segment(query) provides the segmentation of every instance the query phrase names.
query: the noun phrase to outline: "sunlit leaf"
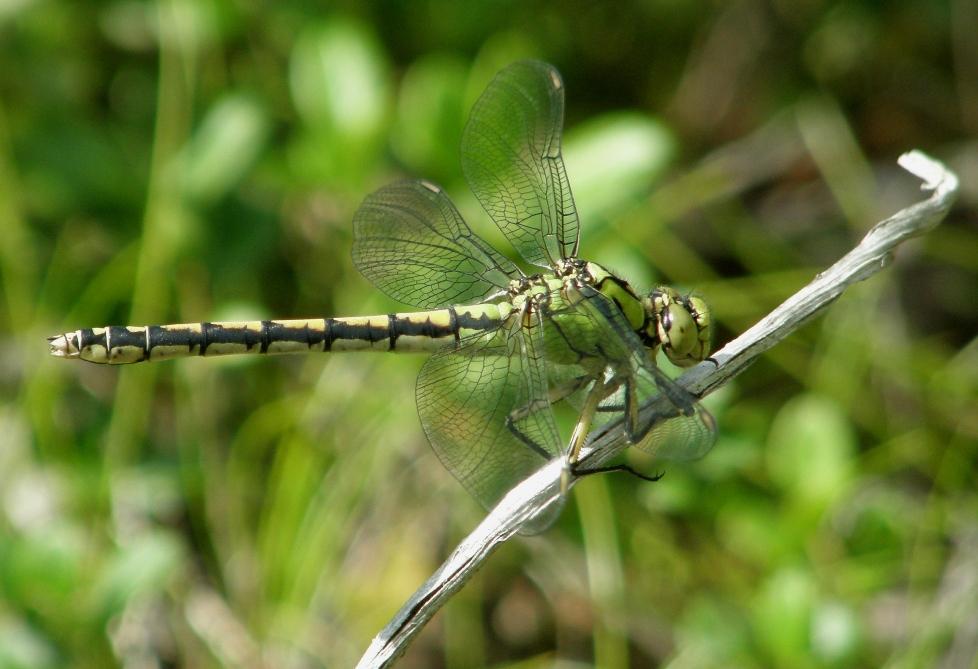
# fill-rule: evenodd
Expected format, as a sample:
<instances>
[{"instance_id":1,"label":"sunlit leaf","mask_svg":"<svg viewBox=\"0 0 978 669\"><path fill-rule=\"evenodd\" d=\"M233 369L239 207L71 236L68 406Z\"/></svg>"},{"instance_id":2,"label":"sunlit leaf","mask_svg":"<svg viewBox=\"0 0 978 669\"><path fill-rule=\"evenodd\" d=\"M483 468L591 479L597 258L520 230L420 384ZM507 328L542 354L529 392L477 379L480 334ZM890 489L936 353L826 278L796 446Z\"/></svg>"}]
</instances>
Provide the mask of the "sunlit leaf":
<instances>
[{"instance_id":1,"label":"sunlit leaf","mask_svg":"<svg viewBox=\"0 0 978 669\"><path fill-rule=\"evenodd\" d=\"M639 112L618 112L596 117L568 130L565 135L564 154L568 173L582 221L593 221L596 217L606 216L649 191L656 179L675 157L677 140L667 126Z\"/></svg>"},{"instance_id":2,"label":"sunlit leaf","mask_svg":"<svg viewBox=\"0 0 978 669\"><path fill-rule=\"evenodd\" d=\"M808 645L811 619L816 593L815 585L810 574L798 568L784 567L774 573L762 584L755 600L752 620L756 637L772 659L774 666L796 667L805 666L805 659L809 654Z\"/></svg>"},{"instance_id":3,"label":"sunlit leaf","mask_svg":"<svg viewBox=\"0 0 978 669\"><path fill-rule=\"evenodd\" d=\"M397 156L415 173L440 182L460 175L459 148L464 119L463 98L467 72L466 63L456 58L445 56L434 56L418 60L406 70L402 79L395 123L392 129L391 142Z\"/></svg>"},{"instance_id":4,"label":"sunlit leaf","mask_svg":"<svg viewBox=\"0 0 978 669\"><path fill-rule=\"evenodd\" d=\"M240 94L232 94L223 98L212 107L182 153L174 167L179 173L179 178L188 197L200 203L212 202L222 196L239 181L252 165L262 150L268 131L268 121L264 110L254 98Z\"/></svg>"},{"instance_id":5,"label":"sunlit leaf","mask_svg":"<svg viewBox=\"0 0 978 669\"><path fill-rule=\"evenodd\" d=\"M313 127L327 127L335 134L354 138L368 136L376 132L384 118L387 100L386 64L375 40L366 28L357 23L339 19L310 26L299 35L292 54L289 73L291 92L297 109L305 123Z\"/></svg>"},{"instance_id":6,"label":"sunlit leaf","mask_svg":"<svg viewBox=\"0 0 978 669\"><path fill-rule=\"evenodd\" d=\"M856 444L853 428L847 417L836 404L818 395L806 394L789 400L778 413L771 428L767 445L767 463L771 478L791 497L814 509L821 509L837 498L851 481Z\"/></svg>"},{"instance_id":7,"label":"sunlit leaf","mask_svg":"<svg viewBox=\"0 0 978 669\"><path fill-rule=\"evenodd\" d=\"M308 26L299 35L291 55L289 77L292 99L305 127L295 138L290 148L290 157L294 173L301 180L315 183L325 180L342 183L359 183L361 176L371 168L383 142L382 131L387 121L390 95L386 61L372 33L361 24L343 18Z\"/></svg>"},{"instance_id":8,"label":"sunlit leaf","mask_svg":"<svg viewBox=\"0 0 978 669\"><path fill-rule=\"evenodd\" d=\"M134 596L160 592L167 586L167 579L179 569L183 558L181 545L167 532L153 532L137 538L133 542L122 547L119 553L113 556L99 576L95 587L97 610L101 615L110 615L120 610Z\"/></svg>"}]
</instances>

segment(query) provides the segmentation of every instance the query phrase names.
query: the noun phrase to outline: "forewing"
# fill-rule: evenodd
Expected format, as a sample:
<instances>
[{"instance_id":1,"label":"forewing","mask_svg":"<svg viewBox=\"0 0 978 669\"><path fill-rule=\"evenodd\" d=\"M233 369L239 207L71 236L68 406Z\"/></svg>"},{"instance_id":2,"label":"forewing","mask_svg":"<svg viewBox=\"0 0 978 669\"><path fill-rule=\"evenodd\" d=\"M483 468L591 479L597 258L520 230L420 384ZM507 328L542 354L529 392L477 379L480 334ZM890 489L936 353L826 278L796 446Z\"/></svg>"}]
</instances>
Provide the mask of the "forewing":
<instances>
[{"instance_id":1,"label":"forewing","mask_svg":"<svg viewBox=\"0 0 978 669\"><path fill-rule=\"evenodd\" d=\"M461 341L460 348L434 353L420 371L416 390L418 410L427 437L442 463L485 508L490 509L512 488L563 451L548 398L545 365L541 348L542 326L537 322L524 327L505 325L495 332L471 336ZM546 513L548 518L538 518L531 532L544 529L560 509L554 504Z\"/></svg>"},{"instance_id":2,"label":"forewing","mask_svg":"<svg viewBox=\"0 0 978 669\"><path fill-rule=\"evenodd\" d=\"M381 290L396 300L417 307L428 309L477 301L489 295L506 289L510 279L521 275L517 267L472 232L448 197L438 186L426 181L403 181L383 187L366 198L354 216L353 261L360 272Z\"/></svg>"},{"instance_id":3,"label":"forewing","mask_svg":"<svg viewBox=\"0 0 978 669\"><path fill-rule=\"evenodd\" d=\"M462 137L462 167L468 183L486 211L519 253L529 263L545 267L552 266L556 260L576 256L579 231L578 217L561 155L561 137L564 109L564 91L560 74L552 67L539 61L520 61L502 70L492 81L474 106Z\"/></svg>"}]
</instances>

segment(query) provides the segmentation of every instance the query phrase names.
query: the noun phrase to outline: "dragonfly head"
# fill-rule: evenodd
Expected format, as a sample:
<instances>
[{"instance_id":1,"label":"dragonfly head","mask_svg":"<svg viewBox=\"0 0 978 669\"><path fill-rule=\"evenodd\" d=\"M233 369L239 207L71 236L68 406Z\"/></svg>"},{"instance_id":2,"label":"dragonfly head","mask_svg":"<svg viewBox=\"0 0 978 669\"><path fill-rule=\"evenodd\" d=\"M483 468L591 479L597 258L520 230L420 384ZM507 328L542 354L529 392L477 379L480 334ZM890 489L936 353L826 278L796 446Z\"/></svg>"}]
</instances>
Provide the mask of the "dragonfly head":
<instances>
[{"instance_id":1,"label":"dragonfly head","mask_svg":"<svg viewBox=\"0 0 978 669\"><path fill-rule=\"evenodd\" d=\"M642 301L648 316L645 335L659 342L670 361L679 367L688 367L702 361L709 355L712 336L712 324L709 309L704 300L694 295L683 295L674 289L666 286L657 286Z\"/></svg>"}]
</instances>

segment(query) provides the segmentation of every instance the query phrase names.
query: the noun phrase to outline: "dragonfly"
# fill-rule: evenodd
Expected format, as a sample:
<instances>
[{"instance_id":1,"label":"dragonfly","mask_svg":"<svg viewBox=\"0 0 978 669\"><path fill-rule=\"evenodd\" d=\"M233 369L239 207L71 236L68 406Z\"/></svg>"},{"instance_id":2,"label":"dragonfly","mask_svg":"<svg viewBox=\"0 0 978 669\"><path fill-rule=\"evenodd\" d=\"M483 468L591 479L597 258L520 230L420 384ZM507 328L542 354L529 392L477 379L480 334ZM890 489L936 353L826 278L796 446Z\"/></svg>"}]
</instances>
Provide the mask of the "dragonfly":
<instances>
[{"instance_id":1,"label":"dragonfly","mask_svg":"<svg viewBox=\"0 0 978 669\"><path fill-rule=\"evenodd\" d=\"M49 338L51 355L97 363L118 364L192 356L361 351L430 352L416 383L416 404L424 432L442 464L488 510L508 491L554 458L564 458L566 472L574 472L587 437L596 426L623 416L626 437L636 448L666 459L695 459L712 449L717 429L712 415L656 365L659 352L681 368L708 358L713 325L704 299L660 285L641 295L627 281L598 264L578 257L580 225L561 152L565 86L556 68L540 61L519 61L498 72L475 104L463 132L461 158L464 176L485 211L526 264L526 271L474 233L441 187L423 179L389 184L365 198L354 217L353 261L361 274L387 295L420 311L370 316L86 328ZM562 439L554 409L565 402L578 416L569 437ZM639 407L660 396L666 408L650 415ZM559 504L536 520L536 528L546 528L559 511Z\"/></svg>"}]
</instances>

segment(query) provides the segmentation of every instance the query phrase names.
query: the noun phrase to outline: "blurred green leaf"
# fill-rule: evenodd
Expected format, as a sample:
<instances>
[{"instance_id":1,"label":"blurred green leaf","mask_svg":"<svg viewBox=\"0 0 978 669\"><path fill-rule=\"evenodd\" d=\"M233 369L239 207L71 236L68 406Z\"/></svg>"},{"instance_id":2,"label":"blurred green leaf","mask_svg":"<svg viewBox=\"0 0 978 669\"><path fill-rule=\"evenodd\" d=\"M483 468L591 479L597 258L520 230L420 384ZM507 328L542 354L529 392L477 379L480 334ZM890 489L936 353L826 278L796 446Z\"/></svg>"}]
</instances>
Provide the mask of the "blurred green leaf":
<instances>
[{"instance_id":1,"label":"blurred green leaf","mask_svg":"<svg viewBox=\"0 0 978 669\"><path fill-rule=\"evenodd\" d=\"M812 666L809 648L810 625L816 597L816 588L808 572L796 567L781 567L773 573L762 584L754 602L752 620L756 637L771 659L771 666L797 668Z\"/></svg>"},{"instance_id":2,"label":"blurred green leaf","mask_svg":"<svg viewBox=\"0 0 978 669\"><path fill-rule=\"evenodd\" d=\"M148 51L156 46L158 25L153 12L157 8L153 4L131 0L107 3L99 15L99 27L106 38L116 46L133 51Z\"/></svg>"},{"instance_id":3,"label":"blurred green leaf","mask_svg":"<svg viewBox=\"0 0 978 669\"><path fill-rule=\"evenodd\" d=\"M780 563L794 549L793 538L784 536L784 529L780 524L777 512L767 503L761 500L734 497L721 507L716 519L717 534L724 546L740 559L763 568Z\"/></svg>"},{"instance_id":4,"label":"blurred green leaf","mask_svg":"<svg viewBox=\"0 0 978 669\"><path fill-rule=\"evenodd\" d=\"M0 614L0 666L4 669L46 669L61 666L54 648L44 637L30 626L26 621L13 618L8 614Z\"/></svg>"},{"instance_id":5,"label":"blurred green leaf","mask_svg":"<svg viewBox=\"0 0 978 669\"><path fill-rule=\"evenodd\" d=\"M674 159L677 149L675 137L665 125L639 112L616 112L591 119L568 130L564 144L564 154L568 175L582 221L590 221L611 215L649 191L652 185Z\"/></svg>"},{"instance_id":6,"label":"blurred green leaf","mask_svg":"<svg viewBox=\"0 0 978 669\"><path fill-rule=\"evenodd\" d=\"M747 649L749 637L744 618L740 612L725 606L723 602L713 599L706 595L698 595L690 602L677 626L677 655L664 665L669 669L695 669L700 667L745 666L735 660Z\"/></svg>"},{"instance_id":7,"label":"blurred green leaf","mask_svg":"<svg viewBox=\"0 0 978 669\"><path fill-rule=\"evenodd\" d=\"M376 134L384 121L388 93L387 66L374 38L364 26L353 21L335 19L305 28L296 41L290 63L290 87L297 111L307 126L328 128L331 134L353 141L371 137Z\"/></svg>"},{"instance_id":8,"label":"blurred green leaf","mask_svg":"<svg viewBox=\"0 0 978 669\"><path fill-rule=\"evenodd\" d=\"M289 73L290 89L296 109L306 128L296 139L292 147L292 160L296 173L317 179L326 178L358 184L364 171L373 163L374 155L383 142L382 131L386 127L390 97L387 62L374 36L367 27L353 20L335 18L328 21L315 23L303 29L295 43L291 56Z\"/></svg>"},{"instance_id":9,"label":"blurred green leaf","mask_svg":"<svg viewBox=\"0 0 978 669\"><path fill-rule=\"evenodd\" d=\"M111 557L99 574L93 588L95 609L101 618L105 619L119 612L134 597L164 592L169 583L169 579L180 570L184 551L179 541L168 531L153 530L136 537Z\"/></svg>"},{"instance_id":10,"label":"blurred green leaf","mask_svg":"<svg viewBox=\"0 0 978 669\"><path fill-rule=\"evenodd\" d=\"M395 122L391 130L391 143L395 153L414 175L422 176L443 184L456 178L460 174L459 150L465 114L463 107L464 93L468 72L466 63L458 57L443 55L434 55L419 59L408 67L402 79Z\"/></svg>"},{"instance_id":11,"label":"blurred green leaf","mask_svg":"<svg viewBox=\"0 0 978 669\"><path fill-rule=\"evenodd\" d=\"M820 604L814 612L812 627L812 649L816 657L829 666L850 666L861 642L861 632L856 614L847 604L837 601Z\"/></svg>"},{"instance_id":12,"label":"blurred green leaf","mask_svg":"<svg viewBox=\"0 0 978 669\"><path fill-rule=\"evenodd\" d=\"M206 205L225 195L244 175L260 154L268 133L268 119L259 102L251 96L232 92L216 102L208 112L186 147L179 154L173 167L179 178L185 195L197 204Z\"/></svg>"},{"instance_id":13,"label":"blurred green leaf","mask_svg":"<svg viewBox=\"0 0 978 669\"><path fill-rule=\"evenodd\" d=\"M82 582L85 547L85 538L80 528L67 523L48 524L41 530L22 535L15 540L5 541L0 547L0 582L11 603L18 601L28 609L49 614L57 613L74 599L76 590Z\"/></svg>"},{"instance_id":14,"label":"blurred green leaf","mask_svg":"<svg viewBox=\"0 0 978 669\"><path fill-rule=\"evenodd\" d=\"M852 426L838 405L823 397L813 394L804 394L793 398L784 404L772 423L766 447L768 469L773 482L804 507L816 513L823 510L842 494L850 483L854 468L855 436Z\"/></svg>"},{"instance_id":15,"label":"blurred green leaf","mask_svg":"<svg viewBox=\"0 0 978 669\"><path fill-rule=\"evenodd\" d=\"M290 72L290 84L296 107L306 124L313 126L327 126L338 135L361 137L375 133L383 119L386 99L386 67L375 40L364 27L351 21L337 20L307 27L298 37L292 56Z\"/></svg>"},{"instance_id":16,"label":"blurred green leaf","mask_svg":"<svg viewBox=\"0 0 978 669\"><path fill-rule=\"evenodd\" d=\"M831 8L809 34L802 51L806 65L821 81L830 82L849 75L855 69L868 57L879 38L879 28L875 17L871 11L854 3L844 3Z\"/></svg>"}]
</instances>

